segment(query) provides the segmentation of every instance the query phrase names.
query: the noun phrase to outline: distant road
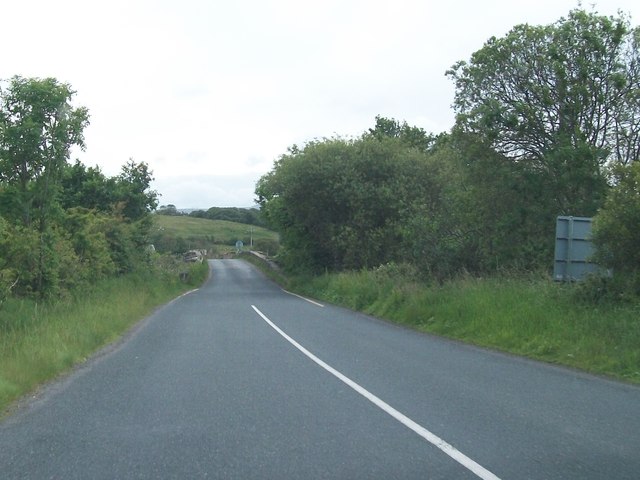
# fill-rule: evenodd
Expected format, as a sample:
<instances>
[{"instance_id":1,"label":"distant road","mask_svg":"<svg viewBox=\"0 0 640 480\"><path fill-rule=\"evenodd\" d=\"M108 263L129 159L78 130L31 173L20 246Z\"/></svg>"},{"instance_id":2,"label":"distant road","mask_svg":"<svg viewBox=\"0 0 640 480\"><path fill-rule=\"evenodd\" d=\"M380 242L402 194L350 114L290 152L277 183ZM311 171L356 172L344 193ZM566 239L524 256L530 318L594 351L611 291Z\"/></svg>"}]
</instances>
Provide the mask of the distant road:
<instances>
[{"instance_id":1,"label":"distant road","mask_svg":"<svg viewBox=\"0 0 640 480\"><path fill-rule=\"evenodd\" d=\"M311 479L640 479L640 388L630 386L425 335L340 308L310 302L283 291L242 260L214 260L212 277L203 287L160 309L118 348L95 359L63 381L46 389L40 396L0 425L0 479Z\"/></svg>"}]
</instances>

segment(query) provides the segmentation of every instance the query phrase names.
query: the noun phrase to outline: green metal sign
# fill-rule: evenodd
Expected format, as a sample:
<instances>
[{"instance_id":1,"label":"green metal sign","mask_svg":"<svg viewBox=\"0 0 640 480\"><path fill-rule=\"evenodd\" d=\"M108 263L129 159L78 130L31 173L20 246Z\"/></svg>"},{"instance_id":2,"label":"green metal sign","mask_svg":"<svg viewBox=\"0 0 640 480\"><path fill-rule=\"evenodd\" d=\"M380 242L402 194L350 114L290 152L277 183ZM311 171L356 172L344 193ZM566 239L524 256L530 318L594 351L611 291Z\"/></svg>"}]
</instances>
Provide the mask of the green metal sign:
<instances>
[{"instance_id":1,"label":"green metal sign","mask_svg":"<svg viewBox=\"0 0 640 480\"><path fill-rule=\"evenodd\" d=\"M599 271L599 266L589 261L595 250L590 238L593 219L585 217L559 216L556 223L556 229L554 271L554 280L559 281L577 281L583 279L587 274Z\"/></svg>"}]
</instances>

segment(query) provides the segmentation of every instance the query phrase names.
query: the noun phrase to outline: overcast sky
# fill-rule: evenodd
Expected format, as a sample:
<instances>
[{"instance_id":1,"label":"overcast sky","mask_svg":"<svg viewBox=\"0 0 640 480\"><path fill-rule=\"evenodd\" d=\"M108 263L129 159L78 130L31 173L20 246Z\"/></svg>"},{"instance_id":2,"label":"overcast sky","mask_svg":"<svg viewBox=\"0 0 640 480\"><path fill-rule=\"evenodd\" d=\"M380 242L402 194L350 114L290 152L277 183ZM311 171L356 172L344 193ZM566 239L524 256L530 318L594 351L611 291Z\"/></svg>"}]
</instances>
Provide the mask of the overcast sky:
<instances>
[{"instance_id":1,"label":"overcast sky","mask_svg":"<svg viewBox=\"0 0 640 480\"><path fill-rule=\"evenodd\" d=\"M88 166L98 165L107 176L116 175L128 158L147 163L153 172L161 204L173 204L180 208L207 208L213 206L252 206L256 180L272 168L274 160L292 145L334 135L357 136L374 124L376 114L394 118L436 133L449 130L453 123L453 83L443 75L458 60L466 60L492 36L504 36L515 24L550 24L579 5L576 0L538 0L534 1L470 0L321 0L225 0L113 0L98 3L85 0L24 0L1 2L3 48L0 60L0 77L54 77L78 91L73 104L88 107L92 122L85 132L87 149L74 155ZM640 3L636 0L595 0L582 6L612 16L619 10L631 14L633 26L640 20Z\"/></svg>"}]
</instances>

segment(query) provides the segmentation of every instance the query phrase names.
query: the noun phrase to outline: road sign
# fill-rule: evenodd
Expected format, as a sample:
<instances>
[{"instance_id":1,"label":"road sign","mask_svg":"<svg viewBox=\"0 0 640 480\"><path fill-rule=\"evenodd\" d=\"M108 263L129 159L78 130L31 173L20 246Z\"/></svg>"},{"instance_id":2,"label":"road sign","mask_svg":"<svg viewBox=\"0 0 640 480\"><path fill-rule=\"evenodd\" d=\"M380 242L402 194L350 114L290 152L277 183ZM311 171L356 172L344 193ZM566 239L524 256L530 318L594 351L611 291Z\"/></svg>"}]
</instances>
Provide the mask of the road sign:
<instances>
[{"instance_id":1,"label":"road sign","mask_svg":"<svg viewBox=\"0 0 640 480\"><path fill-rule=\"evenodd\" d=\"M590 239L591 235L592 219L585 217L557 216L554 270L554 278L558 281L574 281L583 279L587 274L597 272L600 268L589 260L595 251Z\"/></svg>"}]
</instances>

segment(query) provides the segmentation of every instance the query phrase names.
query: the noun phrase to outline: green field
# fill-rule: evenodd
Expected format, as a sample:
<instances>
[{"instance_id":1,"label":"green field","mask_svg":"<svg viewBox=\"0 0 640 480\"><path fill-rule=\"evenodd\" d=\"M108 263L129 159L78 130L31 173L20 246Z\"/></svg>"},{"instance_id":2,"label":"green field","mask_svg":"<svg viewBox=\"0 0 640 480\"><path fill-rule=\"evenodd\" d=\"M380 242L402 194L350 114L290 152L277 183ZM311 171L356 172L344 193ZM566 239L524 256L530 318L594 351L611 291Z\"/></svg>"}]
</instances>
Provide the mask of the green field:
<instances>
[{"instance_id":1,"label":"green field","mask_svg":"<svg viewBox=\"0 0 640 480\"><path fill-rule=\"evenodd\" d=\"M250 248L252 242L255 249L261 250L272 249L278 244L278 234L265 228L222 220L214 220L185 216L154 215L154 230L152 236L152 240L156 247L162 249L163 241L180 239L180 246L171 248L179 251L194 248L205 248L219 252L226 250L232 250L238 240L242 241L246 248Z\"/></svg>"}]
</instances>

